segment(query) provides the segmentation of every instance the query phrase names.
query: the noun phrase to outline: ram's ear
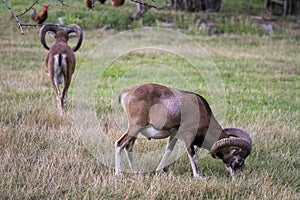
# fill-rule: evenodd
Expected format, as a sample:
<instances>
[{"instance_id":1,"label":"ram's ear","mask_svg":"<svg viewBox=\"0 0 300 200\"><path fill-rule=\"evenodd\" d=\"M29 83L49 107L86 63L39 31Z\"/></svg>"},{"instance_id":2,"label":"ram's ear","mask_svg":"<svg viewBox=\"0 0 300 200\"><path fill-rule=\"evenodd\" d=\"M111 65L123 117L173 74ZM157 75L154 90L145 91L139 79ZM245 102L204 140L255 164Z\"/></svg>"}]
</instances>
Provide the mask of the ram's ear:
<instances>
[{"instance_id":1,"label":"ram's ear","mask_svg":"<svg viewBox=\"0 0 300 200\"><path fill-rule=\"evenodd\" d=\"M51 31L48 31L48 35L53 38L55 38L55 33Z\"/></svg>"},{"instance_id":2,"label":"ram's ear","mask_svg":"<svg viewBox=\"0 0 300 200\"><path fill-rule=\"evenodd\" d=\"M218 153L217 151L216 156L222 160L223 160L224 156L223 153L219 152Z\"/></svg>"},{"instance_id":3,"label":"ram's ear","mask_svg":"<svg viewBox=\"0 0 300 200\"><path fill-rule=\"evenodd\" d=\"M76 24L71 24L64 28L64 29L68 35L70 40L70 38L72 38L74 37L69 35L72 33L75 33L77 35L78 39L76 46L72 47L72 50L75 52L79 49L82 43L83 39L83 32L81 28Z\"/></svg>"},{"instance_id":4,"label":"ram's ear","mask_svg":"<svg viewBox=\"0 0 300 200\"><path fill-rule=\"evenodd\" d=\"M77 37L77 35L71 34L69 35L69 39L72 39Z\"/></svg>"},{"instance_id":5,"label":"ram's ear","mask_svg":"<svg viewBox=\"0 0 300 200\"><path fill-rule=\"evenodd\" d=\"M237 155L241 152L241 148L239 148L233 147L232 149L231 147L230 153L233 155Z\"/></svg>"}]
</instances>

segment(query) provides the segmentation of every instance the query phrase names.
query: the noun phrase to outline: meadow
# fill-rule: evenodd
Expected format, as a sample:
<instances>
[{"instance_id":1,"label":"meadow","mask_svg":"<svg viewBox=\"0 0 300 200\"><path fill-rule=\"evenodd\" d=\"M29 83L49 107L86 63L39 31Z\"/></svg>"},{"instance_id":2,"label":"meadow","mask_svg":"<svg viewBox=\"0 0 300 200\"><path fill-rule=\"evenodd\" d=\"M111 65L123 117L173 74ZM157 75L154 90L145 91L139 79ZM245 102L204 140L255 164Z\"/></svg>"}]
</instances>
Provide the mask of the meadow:
<instances>
[{"instance_id":1,"label":"meadow","mask_svg":"<svg viewBox=\"0 0 300 200\"><path fill-rule=\"evenodd\" d=\"M73 3L64 1L68 6L61 6L59 1L52 3L48 22L57 23L57 18L61 16L65 24L78 23L84 30L84 41L82 47L76 52L77 66L69 93L66 116L60 117L57 111L54 93L44 67L44 60L47 52L39 42L39 27L24 27L25 34L21 35L14 18L4 6L0 3L0 71L0 199L273 199L284 199L288 200L300 198L300 118L299 114L300 108L299 92L300 88L300 26L296 19L271 16L264 10L262 1L253 1L253 9L248 11L246 1L228 1L223 2L223 8L220 13L187 13L164 10L149 10L143 19L132 21L128 18L135 10L135 5L128 0L122 8L112 8L109 1L102 5L98 3L93 11L87 10L79 0ZM232 179L228 174L221 160L214 160L206 150L198 150L197 161L202 179L193 179L189 160L180 142L175 153L165 169L166 174L156 175L152 170L162 155L166 140L148 140L142 137L137 140L135 148L141 173L124 172L122 176L114 177L114 142L126 129L126 116L118 102L118 94L124 89L144 82L153 82L199 93L209 102L222 127L238 127L244 129L252 136L253 148L251 155L247 158L243 175ZM10 1L13 8L19 13L30 4L20 0ZM260 28L259 24L271 24L274 29L273 35ZM215 24L210 32L203 26L207 21ZM30 23L30 12L20 18L25 23ZM166 29L161 25L165 23L173 24L171 29ZM50 1L38 1L42 4ZM125 161L123 167L128 168Z\"/></svg>"}]
</instances>

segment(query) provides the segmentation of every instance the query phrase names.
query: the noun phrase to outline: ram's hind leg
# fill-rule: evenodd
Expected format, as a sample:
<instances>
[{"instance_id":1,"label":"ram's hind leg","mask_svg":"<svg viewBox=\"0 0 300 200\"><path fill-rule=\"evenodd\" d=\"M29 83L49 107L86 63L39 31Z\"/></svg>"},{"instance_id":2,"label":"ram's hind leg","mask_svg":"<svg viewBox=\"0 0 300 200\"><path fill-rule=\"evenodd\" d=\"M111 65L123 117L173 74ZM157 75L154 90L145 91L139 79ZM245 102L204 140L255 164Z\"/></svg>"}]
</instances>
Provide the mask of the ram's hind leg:
<instances>
[{"instance_id":1,"label":"ram's hind leg","mask_svg":"<svg viewBox=\"0 0 300 200\"><path fill-rule=\"evenodd\" d=\"M58 55L54 55L54 61L53 65L55 65L49 70L47 70L48 74L50 77L53 89L54 89L56 96L57 105L60 115L63 115L63 107L62 96L59 88L59 84L63 82L63 80L61 76L62 69L61 64L61 54L56 54Z\"/></svg>"},{"instance_id":2,"label":"ram's hind leg","mask_svg":"<svg viewBox=\"0 0 300 200\"><path fill-rule=\"evenodd\" d=\"M125 148L126 148L126 152L129 163L132 171L135 172L135 167L133 157L133 146L136 139L136 136L140 130L140 128L138 127L136 127L132 129L128 128L128 129L115 143L115 175L119 175L120 174L122 170L121 167L122 159L121 154L124 149ZM128 134L130 133L135 133L133 134Z\"/></svg>"},{"instance_id":3,"label":"ram's hind leg","mask_svg":"<svg viewBox=\"0 0 300 200\"><path fill-rule=\"evenodd\" d=\"M68 69L68 66L72 66L72 64L68 62L67 56L64 54L62 54L62 73L63 78L64 86L62 94L62 107L64 111L67 99L67 95L69 87L70 86L72 77L73 71L72 69Z\"/></svg>"},{"instance_id":4,"label":"ram's hind leg","mask_svg":"<svg viewBox=\"0 0 300 200\"><path fill-rule=\"evenodd\" d=\"M63 115L63 106L62 97L60 92L58 79L56 73L52 79L51 77L52 86L55 92L56 96L57 107L60 114L61 115Z\"/></svg>"},{"instance_id":5,"label":"ram's hind leg","mask_svg":"<svg viewBox=\"0 0 300 200\"><path fill-rule=\"evenodd\" d=\"M129 164L132 172L135 173L136 173L136 167L133 154L133 146L136 139L136 137L134 137L131 139L130 140L126 146L125 150Z\"/></svg>"},{"instance_id":6,"label":"ram's hind leg","mask_svg":"<svg viewBox=\"0 0 300 200\"><path fill-rule=\"evenodd\" d=\"M68 79L67 77L65 80L65 84L63 90L61 98L62 109L64 110L65 108L66 103L67 99L67 95L68 89L70 85L71 81L71 78Z\"/></svg>"}]
</instances>

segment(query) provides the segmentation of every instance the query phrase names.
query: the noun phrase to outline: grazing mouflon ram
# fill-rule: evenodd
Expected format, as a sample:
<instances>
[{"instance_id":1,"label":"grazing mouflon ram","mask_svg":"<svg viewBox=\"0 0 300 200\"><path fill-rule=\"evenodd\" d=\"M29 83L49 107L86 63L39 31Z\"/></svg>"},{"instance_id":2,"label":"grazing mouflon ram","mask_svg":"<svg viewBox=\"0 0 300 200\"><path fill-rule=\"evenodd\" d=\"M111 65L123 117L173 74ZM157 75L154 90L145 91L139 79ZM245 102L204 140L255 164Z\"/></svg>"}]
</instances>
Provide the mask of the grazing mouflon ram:
<instances>
[{"instance_id":1,"label":"grazing mouflon ram","mask_svg":"<svg viewBox=\"0 0 300 200\"><path fill-rule=\"evenodd\" d=\"M124 148L132 171L135 172L135 167L133 157L133 146L138 134L140 133L149 139L158 139L169 138L166 149L161 161L157 167L156 172L162 172L167 160L173 149L178 139L183 140L188 154L194 177L200 177L197 167L194 146L202 147L210 151L212 157L221 159L232 177L236 173L240 173L244 164L244 161L251 152L252 148L252 141L249 135L245 131L235 128L227 128L223 129L216 120L207 102L204 98L197 94L168 87L156 84L144 84L132 88L121 93L119 97L119 100L127 114L128 123L128 127L126 131L115 143L115 161L116 175L121 174L121 153Z\"/></svg>"},{"instance_id":2,"label":"grazing mouflon ram","mask_svg":"<svg viewBox=\"0 0 300 200\"><path fill-rule=\"evenodd\" d=\"M74 53L76 51L80 48L83 40L83 31L78 25L74 24L68 26L64 28L60 28L59 26L52 24L45 24L40 30L40 39L43 46L48 50L49 50L46 56L45 65L47 73L50 78L56 95L57 105L60 115L63 115L67 96L68 89L71 83L72 75L75 71L76 61ZM45 35L47 32L51 32L55 34L50 35L56 39L55 44L49 48L50 47L46 44ZM69 39L74 36L69 34L75 33L78 38L77 44L72 49L67 43ZM59 85L64 82L64 85L62 93L60 92Z\"/></svg>"}]
</instances>

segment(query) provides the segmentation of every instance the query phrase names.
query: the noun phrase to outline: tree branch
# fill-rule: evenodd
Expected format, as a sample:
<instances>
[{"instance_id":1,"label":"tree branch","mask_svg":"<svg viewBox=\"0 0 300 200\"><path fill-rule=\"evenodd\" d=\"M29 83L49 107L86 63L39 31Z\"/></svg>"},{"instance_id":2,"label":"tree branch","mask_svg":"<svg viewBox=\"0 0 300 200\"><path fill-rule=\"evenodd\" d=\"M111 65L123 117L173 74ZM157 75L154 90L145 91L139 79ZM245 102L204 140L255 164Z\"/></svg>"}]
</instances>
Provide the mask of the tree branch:
<instances>
[{"instance_id":1,"label":"tree branch","mask_svg":"<svg viewBox=\"0 0 300 200\"><path fill-rule=\"evenodd\" d=\"M24 35L24 31L23 31L19 18L18 20L18 15L16 15L16 14L9 5L8 5L6 0L2 0L4 5L6 6L6 7L11 13L15 18L19 28L22 35Z\"/></svg>"},{"instance_id":2,"label":"tree branch","mask_svg":"<svg viewBox=\"0 0 300 200\"><path fill-rule=\"evenodd\" d=\"M64 3L64 0L57 0L62 3L61 4L62 6L66 6L68 5Z\"/></svg>"},{"instance_id":3,"label":"tree branch","mask_svg":"<svg viewBox=\"0 0 300 200\"><path fill-rule=\"evenodd\" d=\"M65 3L64 4L64 0L58 0L58 2L60 2L60 5L65 7L77 9L81 10L85 10L74 6L69 5ZM57 3L56 5L58 6L59 4ZM96 0L92 0L94 1Z\"/></svg>"},{"instance_id":4,"label":"tree branch","mask_svg":"<svg viewBox=\"0 0 300 200\"><path fill-rule=\"evenodd\" d=\"M34 0L36 1L28 8L25 8L25 11L22 13L17 15L17 17L19 17L27 13L28 11L32 9L35 4L38 4L38 0Z\"/></svg>"},{"instance_id":5,"label":"tree branch","mask_svg":"<svg viewBox=\"0 0 300 200\"><path fill-rule=\"evenodd\" d=\"M148 3L142 2L139 0L131 0L131 1L139 4L147 8L151 8L160 9L158 7L152 4ZM154 0L153 2L155 2Z\"/></svg>"},{"instance_id":6,"label":"tree branch","mask_svg":"<svg viewBox=\"0 0 300 200\"><path fill-rule=\"evenodd\" d=\"M26 26L39 27L45 25L43 24L32 24L24 23L20 23L21 26Z\"/></svg>"}]
</instances>

